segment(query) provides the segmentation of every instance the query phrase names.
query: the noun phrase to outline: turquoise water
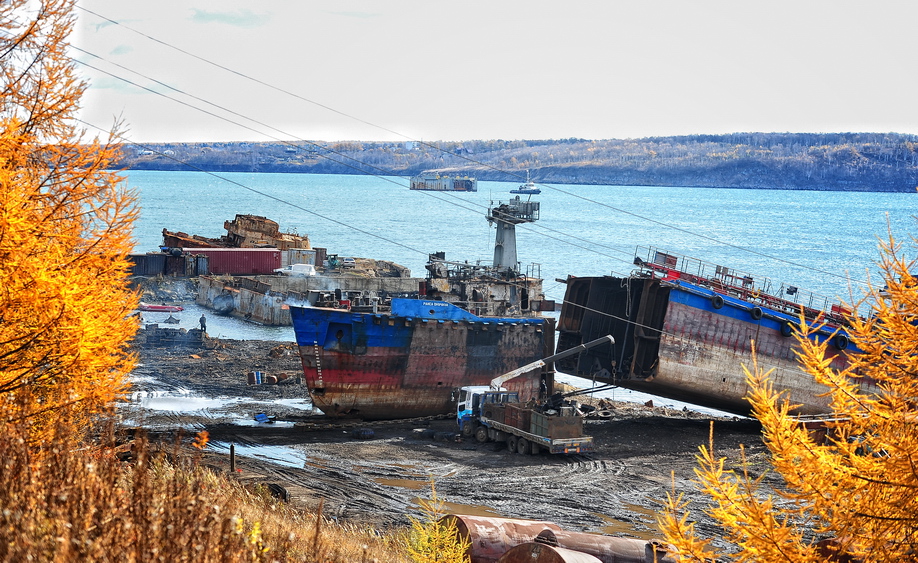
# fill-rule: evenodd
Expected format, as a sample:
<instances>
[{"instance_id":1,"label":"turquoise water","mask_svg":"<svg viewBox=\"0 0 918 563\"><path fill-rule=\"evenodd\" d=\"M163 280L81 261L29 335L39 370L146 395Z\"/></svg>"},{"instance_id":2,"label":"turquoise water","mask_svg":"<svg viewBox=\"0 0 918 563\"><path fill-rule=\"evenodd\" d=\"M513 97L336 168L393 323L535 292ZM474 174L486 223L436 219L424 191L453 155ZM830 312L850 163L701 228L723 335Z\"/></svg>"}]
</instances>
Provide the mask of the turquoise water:
<instances>
[{"instance_id":1,"label":"turquoise water","mask_svg":"<svg viewBox=\"0 0 918 563\"><path fill-rule=\"evenodd\" d=\"M876 277L877 239L887 235L887 218L896 238L907 243L916 230L913 206L917 194L564 185L542 186L542 194L531 198L542 203L540 221L518 227L519 259L523 266L538 263L548 297L561 300L565 286L553 280L560 277L629 273L636 246L652 246L762 276L830 297L848 297L849 279L858 293L868 271ZM278 222L282 230L308 234L313 245L341 255L389 260L409 267L414 275L422 277L428 253L444 251L448 260L491 262L494 232L484 217L490 202L509 201L515 183L479 182L478 193L439 193L408 190L408 179L364 176L223 173L220 179L202 172L127 172L129 185L140 194L141 216L135 227L136 251L156 250L162 241L162 229L214 237L226 234L222 223L238 214L263 215Z\"/></svg>"}]
</instances>

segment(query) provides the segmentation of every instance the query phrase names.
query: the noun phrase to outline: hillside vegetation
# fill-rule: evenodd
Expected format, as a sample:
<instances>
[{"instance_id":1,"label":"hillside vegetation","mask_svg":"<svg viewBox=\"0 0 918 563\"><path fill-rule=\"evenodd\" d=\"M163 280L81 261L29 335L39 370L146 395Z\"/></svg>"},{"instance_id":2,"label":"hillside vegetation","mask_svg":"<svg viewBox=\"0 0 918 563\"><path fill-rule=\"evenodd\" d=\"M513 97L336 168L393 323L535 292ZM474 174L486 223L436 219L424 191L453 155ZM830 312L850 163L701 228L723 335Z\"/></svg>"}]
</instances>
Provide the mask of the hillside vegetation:
<instances>
[{"instance_id":1,"label":"hillside vegetation","mask_svg":"<svg viewBox=\"0 0 918 563\"><path fill-rule=\"evenodd\" d=\"M527 169L535 182L566 184L639 185L898 192L913 192L918 186L918 135L863 133L811 134L743 133L725 135L702 135L616 140L488 140L424 143L292 141L288 143L177 143L124 146L120 166L128 169L351 174L410 176L430 171L473 176L480 180L525 181Z\"/></svg>"}]
</instances>

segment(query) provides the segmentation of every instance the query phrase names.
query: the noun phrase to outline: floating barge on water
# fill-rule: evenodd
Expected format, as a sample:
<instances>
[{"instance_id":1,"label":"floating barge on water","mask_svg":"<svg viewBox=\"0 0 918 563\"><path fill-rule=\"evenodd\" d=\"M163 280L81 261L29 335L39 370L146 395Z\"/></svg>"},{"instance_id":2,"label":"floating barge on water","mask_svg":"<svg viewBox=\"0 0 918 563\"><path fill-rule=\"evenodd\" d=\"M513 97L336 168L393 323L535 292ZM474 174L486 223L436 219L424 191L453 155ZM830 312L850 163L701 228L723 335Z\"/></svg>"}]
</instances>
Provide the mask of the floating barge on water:
<instances>
[{"instance_id":1,"label":"floating barge on water","mask_svg":"<svg viewBox=\"0 0 918 563\"><path fill-rule=\"evenodd\" d=\"M453 176L434 174L424 174L410 178L410 190L437 191L470 192L477 192L477 179L464 176Z\"/></svg>"},{"instance_id":2,"label":"floating barge on water","mask_svg":"<svg viewBox=\"0 0 918 563\"><path fill-rule=\"evenodd\" d=\"M793 414L818 415L829 411L825 390L801 370L796 357L797 341L792 336L802 310L811 326L821 326L813 338L827 342L833 369L843 369L848 363L847 354L855 350L845 330L845 315L851 313L840 305L788 285L778 285L729 268L650 248L638 249L634 263L637 268L629 277L569 277L558 326L558 352L611 333L616 343L610 350L588 351L557 364L558 370L639 391L748 416L747 387L742 365L752 366L751 340L755 342L758 365L765 370L774 369L772 376L776 389L786 391L790 404L799 405ZM870 381L861 381L862 389L874 390Z\"/></svg>"},{"instance_id":3,"label":"floating barge on water","mask_svg":"<svg viewBox=\"0 0 918 563\"><path fill-rule=\"evenodd\" d=\"M357 417L368 419L392 419L447 414L454 410L456 391L463 386L488 384L493 378L552 354L554 347L554 321L541 315L542 309L554 309L554 304L543 300L542 281L530 271L521 273L516 253L515 224L538 220L539 203L521 201L517 199L490 209L486 219L497 226L493 265L447 262L443 253L431 254L421 299L393 299L388 309L378 302L358 309L313 307L288 302L307 385L313 404L327 415ZM541 391L553 387L552 372L535 370L505 383L506 388L518 391L522 401L538 397Z\"/></svg>"}]
</instances>

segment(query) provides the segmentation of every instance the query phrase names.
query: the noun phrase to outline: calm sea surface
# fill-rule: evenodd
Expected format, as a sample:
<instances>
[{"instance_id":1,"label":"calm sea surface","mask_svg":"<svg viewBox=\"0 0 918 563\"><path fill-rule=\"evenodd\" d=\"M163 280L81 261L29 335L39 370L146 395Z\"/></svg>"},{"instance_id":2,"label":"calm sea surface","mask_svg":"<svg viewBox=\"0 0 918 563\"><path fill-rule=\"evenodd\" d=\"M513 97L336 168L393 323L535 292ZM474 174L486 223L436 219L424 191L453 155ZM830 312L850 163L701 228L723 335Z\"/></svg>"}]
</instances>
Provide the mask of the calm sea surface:
<instances>
[{"instance_id":1,"label":"calm sea surface","mask_svg":"<svg viewBox=\"0 0 918 563\"><path fill-rule=\"evenodd\" d=\"M653 187L553 185L531 199L541 202L541 220L517 228L519 261L525 266L538 263L548 297L561 300L565 286L553 280L559 277L629 273L636 246L652 246L762 276L830 297L848 297L849 279L857 290L870 272L876 276L877 239L887 235L887 220L897 238L906 243L917 230L914 217L918 194L865 193ZM140 194L141 216L135 227L136 251L158 250L164 229L217 238L224 233L223 222L241 214L262 215L279 222L281 230L308 234L313 245L341 255L389 260L409 267L415 276L423 277L427 254L443 250L450 261L492 261L494 230L484 218L490 202L508 201L516 184L480 181L478 193L440 193L409 190L407 178L369 176L223 173L217 177L201 172L128 172L128 184Z\"/></svg>"}]
</instances>

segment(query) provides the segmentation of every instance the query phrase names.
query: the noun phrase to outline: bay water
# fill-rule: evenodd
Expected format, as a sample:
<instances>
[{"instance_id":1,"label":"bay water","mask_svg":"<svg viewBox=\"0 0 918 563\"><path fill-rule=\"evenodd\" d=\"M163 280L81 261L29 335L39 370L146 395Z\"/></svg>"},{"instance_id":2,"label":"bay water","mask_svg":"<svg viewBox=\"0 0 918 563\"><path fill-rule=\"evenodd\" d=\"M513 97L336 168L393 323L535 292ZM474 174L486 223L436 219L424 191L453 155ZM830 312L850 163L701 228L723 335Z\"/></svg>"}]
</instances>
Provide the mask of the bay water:
<instances>
[{"instance_id":1,"label":"bay water","mask_svg":"<svg viewBox=\"0 0 918 563\"><path fill-rule=\"evenodd\" d=\"M915 210L918 194L580 185L543 185L541 195L522 196L542 203L538 222L517 226L518 256L523 268L537 263L549 299L562 300L565 285L554 281L565 277L609 274L623 275L631 271L636 246L651 246L764 277L829 297L848 298L850 286L859 296L868 273L877 276L878 240L890 232L907 247L916 231ZM390 260L410 268L414 276L423 277L428 253L443 251L449 261L492 262L494 231L485 218L488 207L515 197L508 192L517 184L480 181L478 193L411 191L406 178L351 175L325 175L128 171L127 182L139 195L140 217L135 226L136 252L158 250L164 229L217 238L225 233L223 222L241 214L262 215L278 222L281 230L308 234L313 245L340 255Z\"/></svg>"}]
</instances>

